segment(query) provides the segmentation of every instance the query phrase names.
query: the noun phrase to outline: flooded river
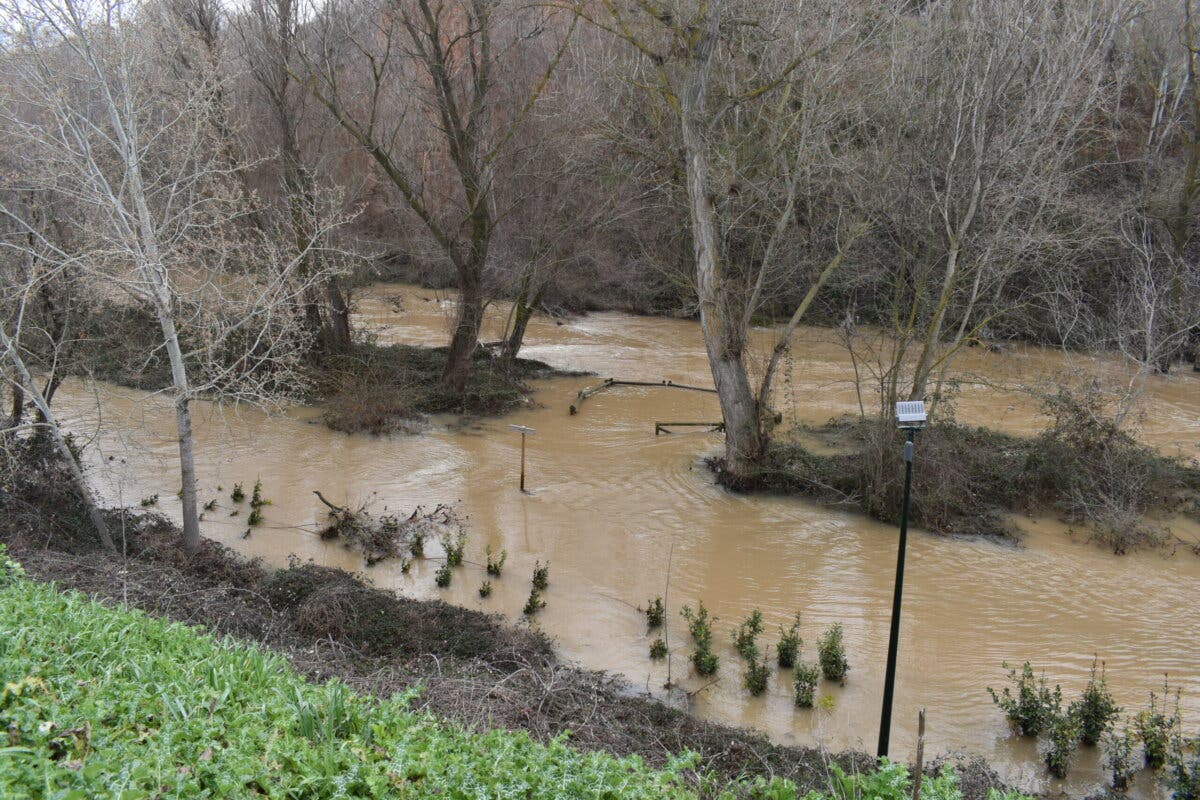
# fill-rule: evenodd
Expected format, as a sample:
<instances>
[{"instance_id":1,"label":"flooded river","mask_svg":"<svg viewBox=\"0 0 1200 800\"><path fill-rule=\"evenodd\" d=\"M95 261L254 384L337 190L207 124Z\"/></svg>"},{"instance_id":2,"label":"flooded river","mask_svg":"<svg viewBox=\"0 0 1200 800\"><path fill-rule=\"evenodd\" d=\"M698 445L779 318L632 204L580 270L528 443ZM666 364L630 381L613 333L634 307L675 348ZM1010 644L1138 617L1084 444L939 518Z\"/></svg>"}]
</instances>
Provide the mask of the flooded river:
<instances>
[{"instance_id":1,"label":"flooded river","mask_svg":"<svg viewBox=\"0 0 1200 800\"><path fill-rule=\"evenodd\" d=\"M634 684L660 694L668 668L647 658L651 637L636 606L664 591L671 564L668 614L675 675L691 691L706 684L688 670L686 632L678 608L702 600L715 615L721 666L717 681L691 699L694 713L763 730L781 742L875 749L897 538L893 527L798 499L734 496L715 486L701 460L721 447L721 435L703 432L655 436L655 421L708 421L720 418L713 395L669 389L623 388L597 394L573 417L567 411L577 391L605 377L711 385L698 327L689 321L604 313L564 322L537 317L530 326L523 355L599 376L540 381L532 409L463 426L437 420L422 436L348 436L324 428L311 408L269 418L255 411L196 404L201 501L219 500L202 525L205 535L278 565L295 556L366 573L377 585L520 618L534 559L551 562L551 585L537 623L557 640L561 653L589 667L621 672ZM1109 684L1121 705L1137 711L1165 672L1183 689L1185 722L1200 725L1200 556L1142 553L1119 558L1070 536L1053 520L1020 520L1028 533L1023 548L915 533L910 539L892 755L912 755L918 707L928 709L928 754L961 749L985 755L1005 776L1029 788L1048 787L1032 744L1014 739L984 690L1004 680L1001 663L1029 660L1073 696L1083 687L1094 653L1107 662ZM157 492L164 512L176 513L177 470L168 403L130 390L70 383L59 395L74 428L95 438L95 479L108 500L130 504ZM365 570L360 556L316 537L325 510L312 493L318 489L336 503L374 499L376 510L454 502L469 519L468 563L446 591L434 587L435 561L418 562L407 576L387 563ZM800 711L791 704L790 671L775 675L764 698L747 697L729 630L755 607L764 611L768 644L797 610L802 612L803 659L815 659L817 637L831 623L843 623L851 669L845 688L821 683L822 710ZM1034 402L1007 387L1056 373L1065 363L1052 351L1020 347L1000 354L970 350L958 365L994 385L964 387L957 406L958 420L1026 434L1041 426ZM806 422L857 410L849 360L827 330L803 329L780 405ZM382 341L441 344L450 310L429 291L377 286L360 303L360 315ZM1141 436L1166 452L1200 456L1200 376L1181 374L1151 382ZM265 524L243 540L244 518L229 516L228 490L236 480L250 485L260 476L268 499ZM509 551L507 568L487 601L477 596L485 545ZM1079 794L1103 779L1094 753L1083 752L1065 788ZM529 495L517 490L520 442L510 423L536 428L528 444ZM1200 539L1200 526L1181 526L1180 534Z\"/></svg>"}]
</instances>

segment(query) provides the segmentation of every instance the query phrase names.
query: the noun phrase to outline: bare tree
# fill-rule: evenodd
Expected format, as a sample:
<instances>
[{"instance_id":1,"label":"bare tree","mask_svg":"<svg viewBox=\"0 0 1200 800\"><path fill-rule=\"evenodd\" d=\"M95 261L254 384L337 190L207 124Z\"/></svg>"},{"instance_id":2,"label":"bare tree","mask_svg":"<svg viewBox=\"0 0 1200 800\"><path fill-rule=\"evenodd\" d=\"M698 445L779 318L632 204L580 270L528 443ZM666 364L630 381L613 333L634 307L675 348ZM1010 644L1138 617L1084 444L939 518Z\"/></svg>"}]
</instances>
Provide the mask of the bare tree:
<instances>
[{"instance_id":1,"label":"bare tree","mask_svg":"<svg viewBox=\"0 0 1200 800\"><path fill-rule=\"evenodd\" d=\"M306 68L301 78L358 146L369 154L455 269L459 293L458 310L442 380L451 391L462 392L471 370L485 303L485 271L500 213L497 188L499 162L515 133L544 90L563 53L575 23L568 25L540 74L519 97L500 92L505 60L523 42L537 37L557 18L551 12L524 10L500 0L393 0L381 3L328 2L320 9L316 42L300 51ZM454 174L453 186L438 177L443 164Z\"/></svg>"},{"instance_id":2,"label":"bare tree","mask_svg":"<svg viewBox=\"0 0 1200 800\"><path fill-rule=\"evenodd\" d=\"M239 196L213 127L214 74L193 72L182 87L157 59L161 37L179 37L180 46L187 46L187 36L147 21L136 3L81 4L73 0L23 0L2 5L6 24L3 57L11 88L0 117L23 165L11 178L18 186L53 186L71 196L84 213L70 223L77 229L69 251L49 240L14 207L0 204L0 213L30 236L31 248L50 265L75 265L92 275L94 292L114 287L155 312L170 369L180 460L184 542L190 550L200 546L191 401L204 392L264 401L281 393L295 374L299 336L289 318L296 266L309 252L226 234L229 223L239 217ZM275 261L283 266L269 271L252 268Z\"/></svg>"}]
</instances>

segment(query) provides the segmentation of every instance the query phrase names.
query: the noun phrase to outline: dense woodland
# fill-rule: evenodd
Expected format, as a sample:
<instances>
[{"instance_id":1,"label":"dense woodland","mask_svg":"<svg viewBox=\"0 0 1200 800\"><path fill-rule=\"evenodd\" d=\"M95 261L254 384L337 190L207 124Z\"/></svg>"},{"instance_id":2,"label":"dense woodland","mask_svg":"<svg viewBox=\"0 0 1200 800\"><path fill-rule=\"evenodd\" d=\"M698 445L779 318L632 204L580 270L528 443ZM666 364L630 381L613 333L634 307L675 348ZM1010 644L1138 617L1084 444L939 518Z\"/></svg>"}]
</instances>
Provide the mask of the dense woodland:
<instances>
[{"instance_id":1,"label":"dense woodland","mask_svg":"<svg viewBox=\"0 0 1200 800\"><path fill-rule=\"evenodd\" d=\"M1200 20L1191 0L814 0L562 0L533 4L494 0L141 0L3 0L0 105L1 344L10 397L8 429L38 425L74 463L53 411L54 392L67 373L144 375L154 362L174 400L179 433L185 539L199 542L189 402L200 396L275 405L339 391L321 384L336 369L370 376L378 361L344 359L365 346L350 322L355 287L384 277L454 288L457 314L436 366L437 406L481 392L478 373L513 370L530 315L611 308L698 317L725 421L724 475L736 485L772 459L776 376L801 322L835 326L855 360L865 416L884 418L896 399L930 399L936 413L960 349L1013 338L1119 354L1133 375L1103 403L1081 400L1091 428L1118 435L1147 378L1196 360L1200 319L1200 255L1194 235L1200 180ZM499 297L513 302L503 342L480 344L483 308ZM132 318L151 338L122 356L112 334ZM774 347L754 352L748 331L774 321Z\"/></svg>"}]
</instances>

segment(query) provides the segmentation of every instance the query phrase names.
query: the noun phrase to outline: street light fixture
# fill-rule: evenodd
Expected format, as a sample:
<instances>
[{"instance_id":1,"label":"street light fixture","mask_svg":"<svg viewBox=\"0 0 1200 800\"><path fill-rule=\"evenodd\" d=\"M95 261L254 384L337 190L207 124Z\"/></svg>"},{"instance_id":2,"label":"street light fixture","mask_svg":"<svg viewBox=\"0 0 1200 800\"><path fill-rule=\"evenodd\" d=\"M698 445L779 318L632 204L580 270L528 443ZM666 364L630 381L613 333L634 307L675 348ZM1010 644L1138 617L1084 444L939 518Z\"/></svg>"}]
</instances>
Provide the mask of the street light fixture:
<instances>
[{"instance_id":1,"label":"street light fixture","mask_svg":"<svg viewBox=\"0 0 1200 800\"><path fill-rule=\"evenodd\" d=\"M877 753L878 758L887 756L889 745L901 608L902 602L908 520L910 504L914 441L916 433L926 425L927 417L924 401L902 401L896 403L896 416L899 429L907 431L907 438L904 444L905 480L890 631L880 729Z\"/></svg>"}]
</instances>

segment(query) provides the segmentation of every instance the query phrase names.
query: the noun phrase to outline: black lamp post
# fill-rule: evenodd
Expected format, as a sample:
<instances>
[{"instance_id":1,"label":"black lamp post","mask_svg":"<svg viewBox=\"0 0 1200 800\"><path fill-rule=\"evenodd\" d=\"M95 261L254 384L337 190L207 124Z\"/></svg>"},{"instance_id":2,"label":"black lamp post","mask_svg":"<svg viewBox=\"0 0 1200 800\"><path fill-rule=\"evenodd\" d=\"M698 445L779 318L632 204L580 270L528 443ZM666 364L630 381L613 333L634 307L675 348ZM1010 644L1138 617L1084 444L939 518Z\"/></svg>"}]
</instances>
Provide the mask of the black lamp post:
<instances>
[{"instance_id":1,"label":"black lamp post","mask_svg":"<svg viewBox=\"0 0 1200 800\"><path fill-rule=\"evenodd\" d=\"M905 462L905 480L890 630L877 757L887 756L889 744L903 588L908 521L910 504L914 441L916 433L924 426L927 417L923 401L906 401L895 404L899 428L907 433L903 454Z\"/></svg>"}]
</instances>

